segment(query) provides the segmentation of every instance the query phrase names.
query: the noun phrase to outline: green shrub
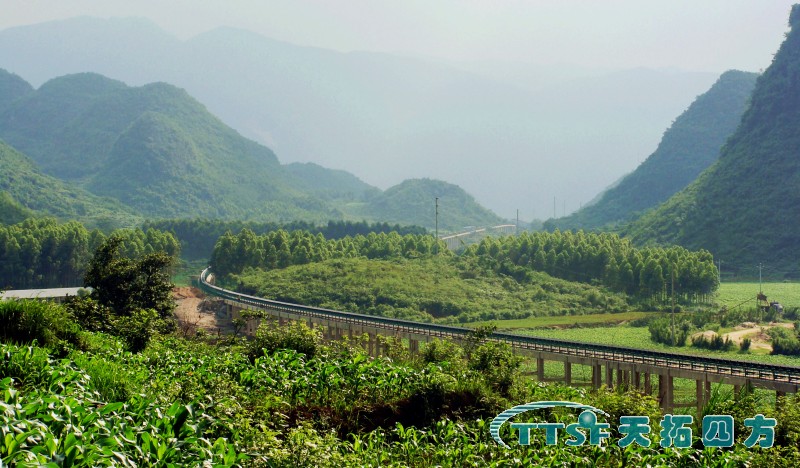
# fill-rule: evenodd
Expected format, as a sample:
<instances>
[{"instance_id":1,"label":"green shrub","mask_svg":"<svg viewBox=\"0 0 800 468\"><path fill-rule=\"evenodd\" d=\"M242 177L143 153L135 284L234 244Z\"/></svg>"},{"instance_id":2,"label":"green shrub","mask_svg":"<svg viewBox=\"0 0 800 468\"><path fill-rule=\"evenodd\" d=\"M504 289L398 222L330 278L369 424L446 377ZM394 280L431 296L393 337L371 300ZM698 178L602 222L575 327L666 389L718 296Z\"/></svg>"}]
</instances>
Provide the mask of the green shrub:
<instances>
[{"instance_id":1,"label":"green shrub","mask_svg":"<svg viewBox=\"0 0 800 468\"><path fill-rule=\"evenodd\" d=\"M511 346L506 343L488 342L474 349L469 359L469 367L473 370L480 372L490 387L498 392L503 396L509 396L511 388L516 377L522 360L520 356L515 355Z\"/></svg>"},{"instance_id":2,"label":"green shrub","mask_svg":"<svg viewBox=\"0 0 800 468\"><path fill-rule=\"evenodd\" d=\"M259 327L253 340L249 343L247 351L248 356L252 362L258 357L282 349L294 350L305 355L309 358L314 358L322 339L320 330L310 328L303 322L296 321L286 326L280 327L276 326L274 322L264 321Z\"/></svg>"},{"instance_id":3,"label":"green shrub","mask_svg":"<svg viewBox=\"0 0 800 468\"><path fill-rule=\"evenodd\" d=\"M442 340L435 338L424 346L420 354L424 363L456 363L462 360L464 355L462 348L453 342L448 340Z\"/></svg>"},{"instance_id":4,"label":"green shrub","mask_svg":"<svg viewBox=\"0 0 800 468\"><path fill-rule=\"evenodd\" d=\"M668 345L685 346L687 340L692 330L692 324L685 318L675 318L675 324L673 328L672 317L665 316L651 321L648 327L652 341ZM674 344L673 341L673 330L674 328Z\"/></svg>"},{"instance_id":5,"label":"green shrub","mask_svg":"<svg viewBox=\"0 0 800 468\"><path fill-rule=\"evenodd\" d=\"M771 354L779 354L795 356L800 354L800 342L794 332L782 327L772 327L767 332L772 339L772 345L773 349Z\"/></svg>"},{"instance_id":6,"label":"green shrub","mask_svg":"<svg viewBox=\"0 0 800 468\"><path fill-rule=\"evenodd\" d=\"M710 338L700 335L692 338L692 346L712 350L716 350L729 351L733 349L735 345L732 341L727 338L722 339L722 336L716 334Z\"/></svg>"},{"instance_id":7,"label":"green shrub","mask_svg":"<svg viewBox=\"0 0 800 468\"><path fill-rule=\"evenodd\" d=\"M135 310L130 316L121 316L114 319L112 323L113 329L113 333L123 339L131 352L137 353L145 349L155 331L159 321L159 313L152 309Z\"/></svg>"},{"instance_id":8,"label":"green shrub","mask_svg":"<svg viewBox=\"0 0 800 468\"><path fill-rule=\"evenodd\" d=\"M27 344L36 341L41 345L60 352L69 347L83 347L81 336L81 328L70 316L63 307L53 303L31 300L0 302L0 339L7 342L22 344Z\"/></svg>"},{"instance_id":9,"label":"green shrub","mask_svg":"<svg viewBox=\"0 0 800 468\"><path fill-rule=\"evenodd\" d=\"M740 345L740 352L744 353L748 351L750 351L749 350L751 346L751 339L749 338L743 338Z\"/></svg>"},{"instance_id":10,"label":"green shrub","mask_svg":"<svg viewBox=\"0 0 800 468\"><path fill-rule=\"evenodd\" d=\"M89 331L110 332L112 328L111 321L114 311L107 307L102 305L97 301L88 296L76 296L68 299L64 306L80 325L85 330Z\"/></svg>"}]
</instances>

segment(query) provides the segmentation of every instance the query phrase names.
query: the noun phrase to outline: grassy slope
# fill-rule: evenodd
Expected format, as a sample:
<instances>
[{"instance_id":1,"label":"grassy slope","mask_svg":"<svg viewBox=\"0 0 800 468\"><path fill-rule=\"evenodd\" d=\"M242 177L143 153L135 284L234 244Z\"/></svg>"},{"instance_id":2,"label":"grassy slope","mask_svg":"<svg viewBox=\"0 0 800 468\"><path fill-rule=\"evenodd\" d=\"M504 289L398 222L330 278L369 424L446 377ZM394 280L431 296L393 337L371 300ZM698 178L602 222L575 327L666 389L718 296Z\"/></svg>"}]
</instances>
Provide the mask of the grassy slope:
<instances>
[{"instance_id":1,"label":"grassy slope","mask_svg":"<svg viewBox=\"0 0 800 468\"><path fill-rule=\"evenodd\" d=\"M434 317L447 317L446 321L468 321L497 318L517 318L532 315L569 315L604 311L606 302L611 310L620 310L626 307L620 296L608 294L593 286L556 279L542 273L535 274L533 282L525 284L485 271L477 271L456 258L441 257L434 259L387 261L356 259L333 260L270 271L249 271L239 277L247 292L255 292L267 298L356 312L421 320L429 320Z\"/></svg>"}]
</instances>

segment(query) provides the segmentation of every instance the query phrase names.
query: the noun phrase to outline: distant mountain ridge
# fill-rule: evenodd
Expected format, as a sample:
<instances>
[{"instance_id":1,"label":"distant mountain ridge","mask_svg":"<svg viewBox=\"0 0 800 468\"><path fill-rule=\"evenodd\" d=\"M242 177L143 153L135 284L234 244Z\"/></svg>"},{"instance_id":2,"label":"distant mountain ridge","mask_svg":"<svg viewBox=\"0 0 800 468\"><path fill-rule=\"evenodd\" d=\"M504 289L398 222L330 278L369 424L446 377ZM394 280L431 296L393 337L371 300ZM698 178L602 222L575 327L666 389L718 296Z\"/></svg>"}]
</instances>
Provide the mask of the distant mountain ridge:
<instances>
[{"instance_id":1,"label":"distant mountain ridge","mask_svg":"<svg viewBox=\"0 0 800 468\"><path fill-rule=\"evenodd\" d=\"M281 165L271 150L240 135L211 114L184 90L165 83L153 83L136 88L94 73L69 75L50 80L35 91L19 85L13 75L3 72L0 82L16 83L6 105L0 108L0 137L27 156L7 148L6 164L12 168L17 165L26 173L35 174L36 184L15 184L20 178L11 178L0 190L9 192L11 198L25 208L67 218L76 211L51 199L53 205L30 198L25 192L50 185L57 191L75 192L65 200L86 199L82 204L108 205L97 196L115 199L121 213L152 218L199 217L283 222L293 220L316 222L349 218L428 225L427 213L415 213L411 210L388 212L373 208L375 203L385 203L389 197L345 171L327 169L315 164ZM488 212L463 192L460 199L469 199L470 203L460 204L458 214L476 222ZM448 185L447 193L457 193Z\"/></svg>"},{"instance_id":2,"label":"distant mountain ridge","mask_svg":"<svg viewBox=\"0 0 800 468\"><path fill-rule=\"evenodd\" d=\"M439 197L439 228L444 231L461 231L466 226L487 226L499 224L503 221L499 216L476 203L473 197L458 186L443 181L428 179L409 179L376 196L366 208L364 214L373 217L381 214L396 222L403 224L418 224L431 229L436 225L436 198Z\"/></svg>"},{"instance_id":3,"label":"distant mountain ridge","mask_svg":"<svg viewBox=\"0 0 800 468\"><path fill-rule=\"evenodd\" d=\"M193 213L198 216L243 219L271 216L339 217L291 187L275 155L268 149L242 137L214 117L184 91L168 84L158 83L132 88L120 82L95 74L86 73L57 78L10 104L0 115L0 136L35 160L45 173L74 182L95 194L116 198L144 215L154 217L178 217ZM303 202L311 209L299 207Z\"/></svg>"},{"instance_id":4,"label":"distant mountain ridge","mask_svg":"<svg viewBox=\"0 0 800 468\"><path fill-rule=\"evenodd\" d=\"M545 229L593 229L606 228L629 221L646 210L654 207L663 202L696 179L700 173L715 162L724 143L736 129L745 110L757 78L757 74L732 70L725 72L709 90L697 98L673 123L666 131L657 149L633 172L603 193L597 201L566 217L548 220L545 224Z\"/></svg>"},{"instance_id":5,"label":"distant mountain ridge","mask_svg":"<svg viewBox=\"0 0 800 468\"><path fill-rule=\"evenodd\" d=\"M0 69L0 110L1 110L15 100L33 91L33 87L23 79L17 75L7 72L6 70Z\"/></svg>"},{"instance_id":6,"label":"distant mountain ridge","mask_svg":"<svg viewBox=\"0 0 800 468\"><path fill-rule=\"evenodd\" d=\"M642 243L661 242L677 243L690 248L706 248L733 270L745 271L752 275L759 263L767 264L770 275L799 276L798 253L800 246L800 156L800 4L792 8L789 24L791 28L770 66L758 79L748 108L738 128L725 145L718 160L693 183L657 208L631 224L625 231L636 241Z\"/></svg>"},{"instance_id":7,"label":"distant mountain ridge","mask_svg":"<svg viewBox=\"0 0 800 468\"><path fill-rule=\"evenodd\" d=\"M553 196L573 204L591 197L636 164L642 155L650 152L671 120L716 79L716 74L639 69L556 80L538 90L519 85L519 80L502 80L502 74L481 73L482 66L468 70L432 60L364 52L345 53L284 43L250 32L228 28L212 30L182 41L143 19L102 19L85 17L0 30L0 65L23 76L37 86L59 75L92 71L138 86L162 80L187 90L215 115L242 134L272 148L284 162L312 161L323 166L344 169L383 190L408 178L430 177L458 184L495 211L510 218L517 207L524 213L541 217Z\"/></svg>"}]
</instances>

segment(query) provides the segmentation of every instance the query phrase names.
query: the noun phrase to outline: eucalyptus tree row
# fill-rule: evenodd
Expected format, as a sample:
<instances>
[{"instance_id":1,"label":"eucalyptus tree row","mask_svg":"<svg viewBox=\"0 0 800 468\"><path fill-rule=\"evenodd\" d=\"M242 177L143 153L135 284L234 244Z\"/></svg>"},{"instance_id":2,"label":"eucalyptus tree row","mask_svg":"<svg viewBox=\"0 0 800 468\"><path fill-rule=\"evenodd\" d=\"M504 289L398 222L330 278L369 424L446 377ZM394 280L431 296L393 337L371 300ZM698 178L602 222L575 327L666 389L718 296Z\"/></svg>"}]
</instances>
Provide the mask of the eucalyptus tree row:
<instances>
[{"instance_id":1,"label":"eucalyptus tree row","mask_svg":"<svg viewBox=\"0 0 800 468\"><path fill-rule=\"evenodd\" d=\"M249 229L244 229L235 235L229 231L219 238L212 253L211 264L217 274L223 276L233 273L240 273L246 268L257 268L267 270L322 261L331 258L342 258L365 257L371 259L412 258L430 255L437 252L443 255L450 255L444 243L429 235L412 234L402 235L395 232L348 236L338 239L326 239L321 233L313 234L307 231L291 231L280 230L258 235Z\"/></svg>"},{"instance_id":2,"label":"eucalyptus tree row","mask_svg":"<svg viewBox=\"0 0 800 468\"><path fill-rule=\"evenodd\" d=\"M615 291L662 300L674 294L681 300L704 300L718 288L718 273L711 254L704 250L692 252L678 246L637 248L627 239L609 233L561 232L557 230L553 232L524 232L520 235L497 238L488 237L481 242L466 249L463 255L479 257L487 261L493 268L502 270L527 269L546 272L552 276L568 280L601 284Z\"/></svg>"},{"instance_id":3,"label":"eucalyptus tree row","mask_svg":"<svg viewBox=\"0 0 800 468\"><path fill-rule=\"evenodd\" d=\"M89 261L97 248L106 240L107 236L98 230L90 231L80 223L73 221L62 224L51 218L30 218L20 223L6 226L0 225L0 289L20 289L77 286L82 284ZM178 256L180 248L177 239L170 233L149 229L145 231L138 229L124 229L115 231L123 240L121 249L125 255L134 258L157 252L163 252L171 256Z\"/></svg>"}]
</instances>

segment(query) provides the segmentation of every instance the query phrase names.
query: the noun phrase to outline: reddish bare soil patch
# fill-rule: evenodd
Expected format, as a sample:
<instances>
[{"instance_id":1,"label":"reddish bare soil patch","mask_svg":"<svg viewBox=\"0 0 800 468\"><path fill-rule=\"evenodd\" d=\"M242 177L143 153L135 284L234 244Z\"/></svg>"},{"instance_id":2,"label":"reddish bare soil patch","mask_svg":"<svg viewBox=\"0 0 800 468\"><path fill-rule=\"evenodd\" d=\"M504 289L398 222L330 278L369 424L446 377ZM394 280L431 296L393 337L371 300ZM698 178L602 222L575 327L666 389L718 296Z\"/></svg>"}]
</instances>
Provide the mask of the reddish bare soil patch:
<instances>
[{"instance_id":1,"label":"reddish bare soil patch","mask_svg":"<svg viewBox=\"0 0 800 468\"><path fill-rule=\"evenodd\" d=\"M192 287L179 287L173 289L173 296L176 301L175 315L178 321L179 331L185 336L194 336L200 328L207 333L213 335L233 333L233 326L230 319L223 312L217 301L206 297L199 289Z\"/></svg>"}]
</instances>

